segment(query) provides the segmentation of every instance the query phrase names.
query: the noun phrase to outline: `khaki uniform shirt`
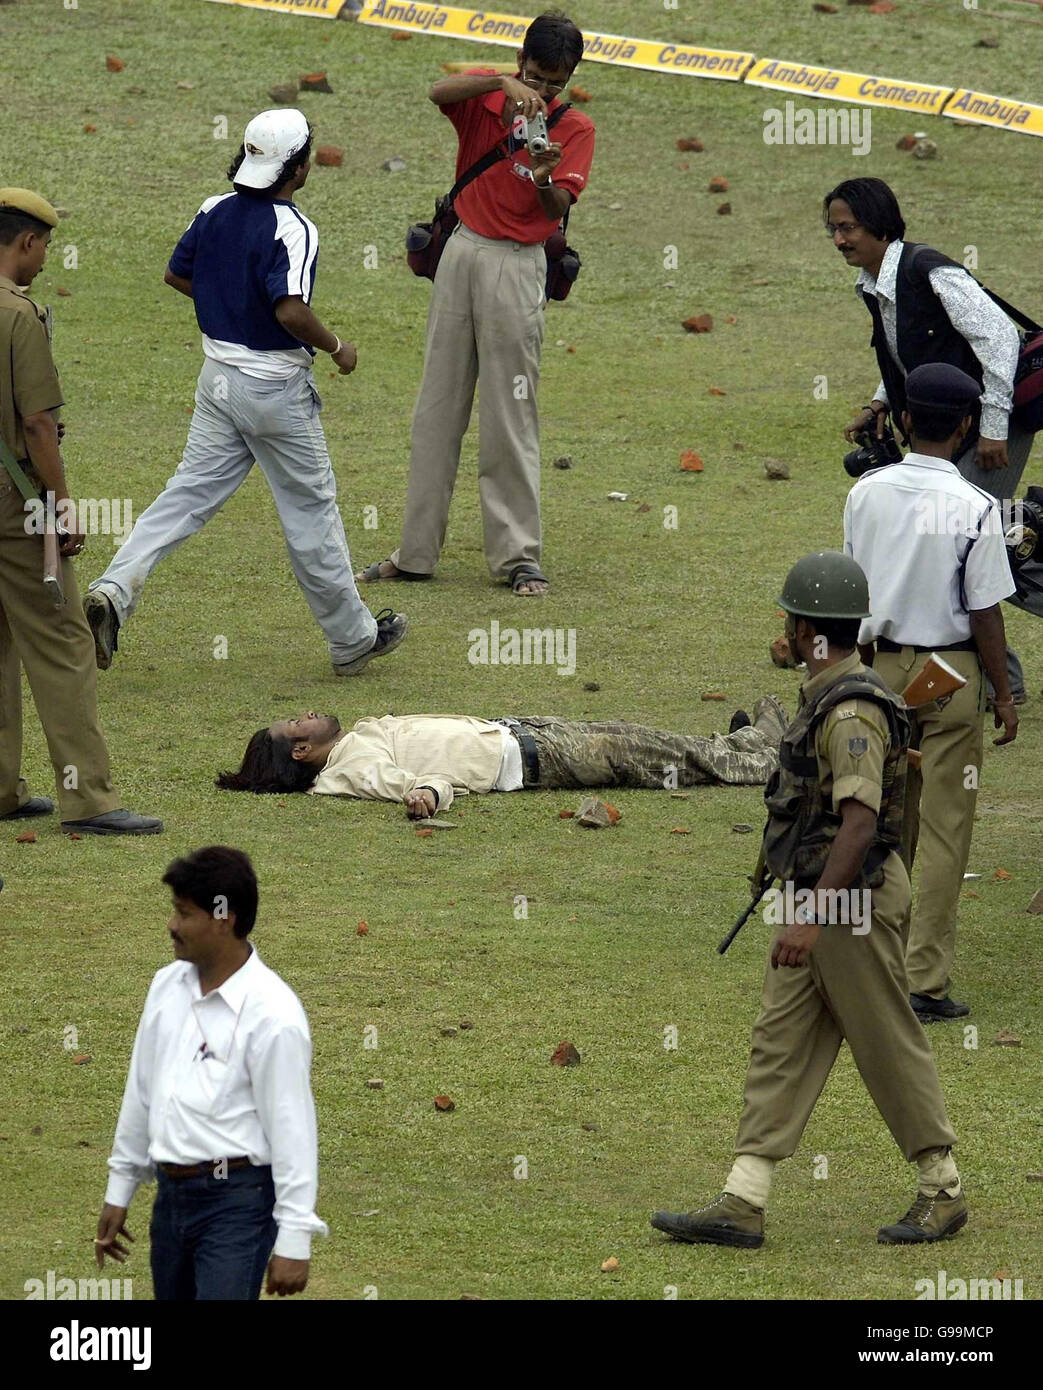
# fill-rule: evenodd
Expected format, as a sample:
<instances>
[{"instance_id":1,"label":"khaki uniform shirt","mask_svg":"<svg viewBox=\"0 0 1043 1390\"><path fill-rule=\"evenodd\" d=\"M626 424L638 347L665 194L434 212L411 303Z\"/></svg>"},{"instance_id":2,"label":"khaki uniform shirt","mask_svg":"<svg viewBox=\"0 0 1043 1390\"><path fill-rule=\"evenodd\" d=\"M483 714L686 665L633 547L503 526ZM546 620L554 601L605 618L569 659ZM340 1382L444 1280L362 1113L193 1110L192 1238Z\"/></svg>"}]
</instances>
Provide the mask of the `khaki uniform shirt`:
<instances>
[{"instance_id":1,"label":"khaki uniform shirt","mask_svg":"<svg viewBox=\"0 0 1043 1390\"><path fill-rule=\"evenodd\" d=\"M452 802L455 793L490 792L497 779L503 755L503 728L493 722L467 716L395 716L361 719L334 747L309 793L403 802L405 795L424 785L432 788L438 796L438 810L445 810Z\"/></svg>"},{"instance_id":2,"label":"khaki uniform shirt","mask_svg":"<svg viewBox=\"0 0 1043 1390\"><path fill-rule=\"evenodd\" d=\"M64 403L41 311L10 279L0 276L0 435L18 461L28 456L22 424L25 418L46 410L55 410ZM14 486L5 470L0 467L0 490Z\"/></svg>"},{"instance_id":3,"label":"khaki uniform shirt","mask_svg":"<svg viewBox=\"0 0 1043 1390\"><path fill-rule=\"evenodd\" d=\"M818 727L815 747L824 798L831 795L833 809L838 815L842 801L852 798L865 805L877 815L880 809L884 762L891 741L886 715L874 701L857 698L842 702L831 710ZM804 682L801 689L805 699L811 699L839 680L865 671L857 652Z\"/></svg>"}]
</instances>

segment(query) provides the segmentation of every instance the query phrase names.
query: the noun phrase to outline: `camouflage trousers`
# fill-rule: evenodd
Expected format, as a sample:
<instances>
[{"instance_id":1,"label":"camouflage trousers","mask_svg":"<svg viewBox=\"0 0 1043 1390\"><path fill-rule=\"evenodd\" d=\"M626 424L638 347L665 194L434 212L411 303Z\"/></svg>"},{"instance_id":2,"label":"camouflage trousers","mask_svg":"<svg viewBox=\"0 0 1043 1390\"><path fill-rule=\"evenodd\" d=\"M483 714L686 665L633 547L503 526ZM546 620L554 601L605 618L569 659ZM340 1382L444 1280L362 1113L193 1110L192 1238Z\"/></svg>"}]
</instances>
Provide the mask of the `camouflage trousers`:
<instances>
[{"instance_id":1,"label":"camouflage trousers","mask_svg":"<svg viewBox=\"0 0 1043 1390\"><path fill-rule=\"evenodd\" d=\"M539 761L538 788L630 787L655 789L717 783L756 785L765 784L777 765L778 733L748 726L727 735L687 735L655 730L635 723L570 721L554 717L518 718L522 730L533 737Z\"/></svg>"}]
</instances>

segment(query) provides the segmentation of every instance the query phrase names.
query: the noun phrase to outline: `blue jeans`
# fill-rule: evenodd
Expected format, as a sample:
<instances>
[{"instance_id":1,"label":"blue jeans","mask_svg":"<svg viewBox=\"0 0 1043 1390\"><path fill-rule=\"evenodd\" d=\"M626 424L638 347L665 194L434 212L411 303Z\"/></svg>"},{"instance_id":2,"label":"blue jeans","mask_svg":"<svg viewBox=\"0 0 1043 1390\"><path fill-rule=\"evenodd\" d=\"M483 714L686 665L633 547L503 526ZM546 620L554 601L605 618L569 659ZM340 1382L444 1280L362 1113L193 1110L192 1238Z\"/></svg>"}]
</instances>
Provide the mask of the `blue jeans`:
<instances>
[{"instance_id":1,"label":"blue jeans","mask_svg":"<svg viewBox=\"0 0 1043 1390\"><path fill-rule=\"evenodd\" d=\"M263 1278L278 1230L273 1214L275 1195L270 1166L253 1166L229 1171L223 1179L210 1176L172 1180L158 1172L158 1191L150 1223L151 1263L156 1301L226 1300L241 1301L258 1300Z\"/></svg>"}]
</instances>

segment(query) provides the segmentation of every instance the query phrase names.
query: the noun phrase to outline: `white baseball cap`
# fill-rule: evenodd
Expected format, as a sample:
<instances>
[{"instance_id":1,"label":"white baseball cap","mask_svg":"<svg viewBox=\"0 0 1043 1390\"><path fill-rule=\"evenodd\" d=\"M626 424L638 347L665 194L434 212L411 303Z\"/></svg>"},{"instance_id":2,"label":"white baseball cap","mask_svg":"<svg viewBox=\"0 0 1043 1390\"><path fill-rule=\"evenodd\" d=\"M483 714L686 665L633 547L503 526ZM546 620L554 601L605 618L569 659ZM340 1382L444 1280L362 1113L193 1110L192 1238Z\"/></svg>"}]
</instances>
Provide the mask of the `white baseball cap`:
<instances>
[{"instance_id":1,"label":"white baseball cap","mask_svg":"<svg viewBox=\"0 0 1043 1390\"><path fill-rule=\"evenodd\" d=\"M271 187L286 161L303 148L309 137L308 121L302 112L293 108L279 108L263 112L254 117L246 128L244 136L245 156L234 177L234 182L255 189L266 189Z\"/></svg>"}]
</instances>

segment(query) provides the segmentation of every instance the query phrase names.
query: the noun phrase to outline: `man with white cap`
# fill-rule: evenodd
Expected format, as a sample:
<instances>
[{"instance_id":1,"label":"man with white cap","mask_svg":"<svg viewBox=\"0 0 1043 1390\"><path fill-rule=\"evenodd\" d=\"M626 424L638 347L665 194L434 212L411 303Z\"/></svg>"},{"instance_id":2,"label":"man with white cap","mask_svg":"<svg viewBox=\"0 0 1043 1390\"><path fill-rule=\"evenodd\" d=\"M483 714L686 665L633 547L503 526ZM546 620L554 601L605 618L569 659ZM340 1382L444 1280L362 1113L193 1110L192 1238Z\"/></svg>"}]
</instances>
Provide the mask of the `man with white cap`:
<instances>
[{"instance_id":1,"label":"man with white cap","mask_svg":"<svg viewBox=\"0 0 1043 1390\"><path fill-rule=\"evenodd\" d=\"M329 353L344 376L356 368L356 348L327 329L310 308L318 249L318 231L291 201L310 173L312 132L302 112L287 108L261 112L246 127L244 142L227 173L234 191L207 198L174 250L164 281L193 300L206 354L195 397L195 409L182 461L159 497L147 508L103 575L91 585L83 606L94 635L98 667L107 670L117 647L117 633L135 609L148 576L158 562L200 529L240 487L256 459L273 493L296 578L327 640L335 674L356 675L372 657L392 651L406 636L407 620L388 609L374 617L358 596L336 494L336 485L319 416L321 405L311 368L315 349Z\"/></svg>"}]
</instances>

